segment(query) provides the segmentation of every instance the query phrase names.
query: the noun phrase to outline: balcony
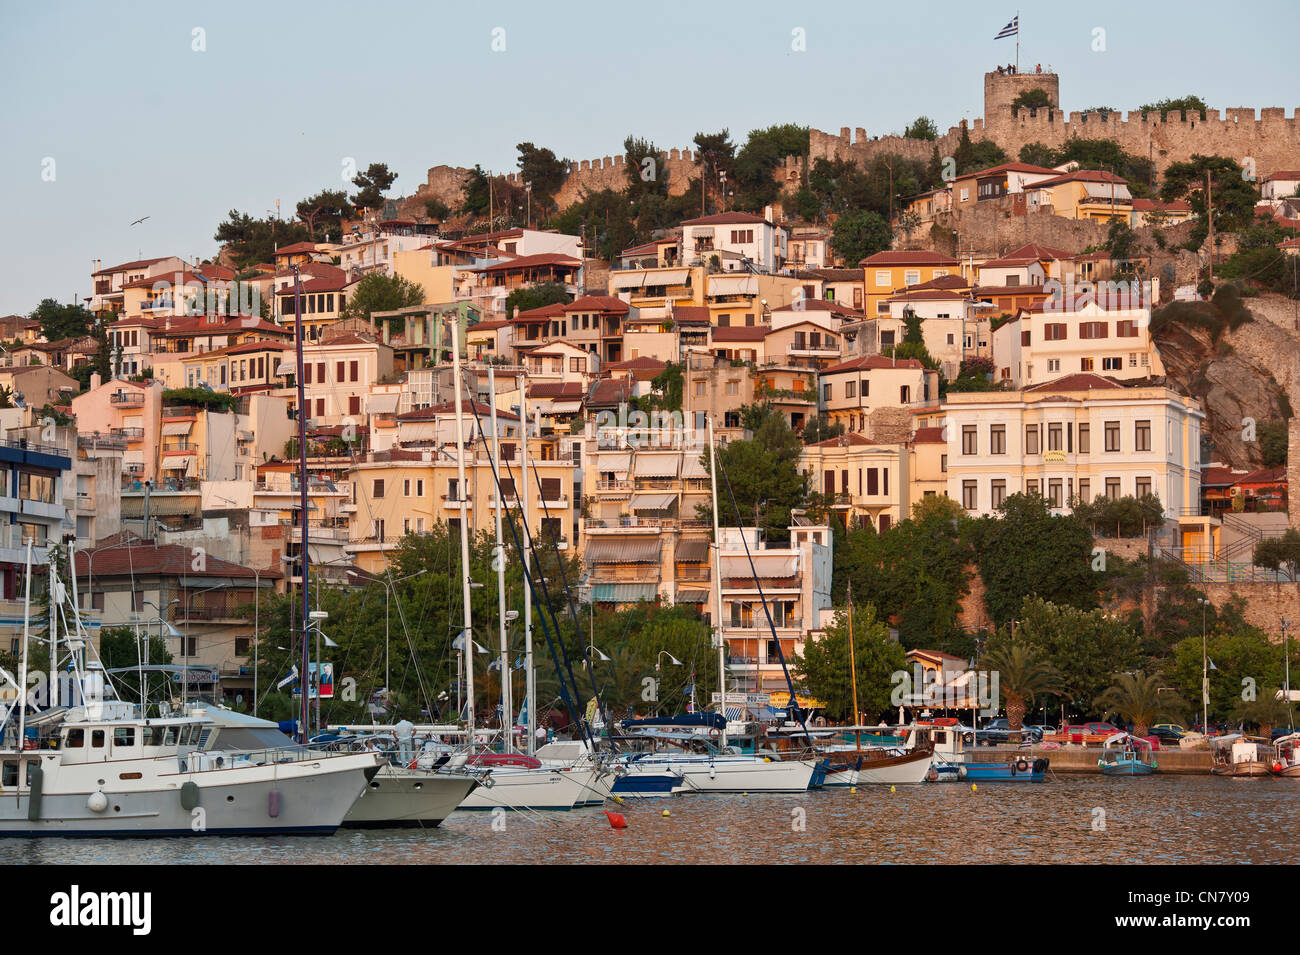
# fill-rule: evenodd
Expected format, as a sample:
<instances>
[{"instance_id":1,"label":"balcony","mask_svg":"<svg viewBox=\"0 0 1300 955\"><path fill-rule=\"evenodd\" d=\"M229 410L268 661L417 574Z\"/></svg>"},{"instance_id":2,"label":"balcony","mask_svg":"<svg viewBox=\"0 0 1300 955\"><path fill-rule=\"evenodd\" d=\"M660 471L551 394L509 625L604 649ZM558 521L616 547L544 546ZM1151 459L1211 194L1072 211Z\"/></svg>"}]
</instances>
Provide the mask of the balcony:
<instances>
[{"instance_id":1,"label":"balcony","mask_svg":"<svg viewBox=\"0 0 1300 955\"><path fill-rule=\"evenodd\" d=\"M135 392L118 391L110 394L110 404L115 407L130 408L141 408L145 403L145 397L143 393Z\"/></svg>"},{"instance_id":2,"label":"balcony","mask_svg":"<svg viewBox=\"0 0 1300 955\"><path fill-rule=\"evenodd\" d=\"M459 510L462 502L460 498L445 494L441 496L444 508ZM467 499L463 502L467 508L472 508L473 502Z\"/></svg>"},{"instance_id":3,"label":"balcony","mask_svg":"<svg viewBox=\"0 0 1300 955\"><path fill-rule=\"evenodd\" d=\"M103 433L95 432L91 433L79 434L77 438L77 445L80 450L125 450L127 443L125 436L115 433Z\"/></svg>"},{"instance_id":4,"label":"balcony","mask_svg":"<svg viewBox=\"0 0 1300 955\"><path fill-rule=\"evenodd\" d=\"M111 428L112 434L122 436L128 443L137 443L143 441L144 435L144 429L140 427Z\"/></svg>"}]
</instances>

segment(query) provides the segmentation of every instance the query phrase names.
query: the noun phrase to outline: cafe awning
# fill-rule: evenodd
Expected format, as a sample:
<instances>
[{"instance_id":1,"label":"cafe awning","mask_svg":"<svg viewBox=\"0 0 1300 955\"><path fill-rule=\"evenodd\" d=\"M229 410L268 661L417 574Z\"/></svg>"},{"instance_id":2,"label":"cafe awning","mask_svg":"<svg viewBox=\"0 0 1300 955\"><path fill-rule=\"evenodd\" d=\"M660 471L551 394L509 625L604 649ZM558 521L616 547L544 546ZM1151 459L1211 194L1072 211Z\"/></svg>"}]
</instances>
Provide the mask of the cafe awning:
<instances>
[{"instance_id":1,"label":"cafe awning","mask_svg":"<svg viewBox=\"0 0 1300 955\"><path fill-rule=\"evenodd\" d=\"M680 604L705 604L708 600L709 592L706 590L684 590L678 592L676 602Z\"/></svg>"},{"instance_id":2,"label":"cafe awning","mask_svg":"<svg viewBox=\"0 0 1300 955\"><path fill-rule=\"evenodd\" d=\"M581 401L569 401L553 401L550 406L549 414L567 414L576 413L580 411L582 407Z\"/></svg>"},{"instance_id":3,"label":"cafe awning","mask_svg":"<svg viewBox=\"0 0 1300 955\"><path fill-rule=\"evenodd\" d=\"M162 429L163 436L181 436L188 435L193 425L193 421L183 421L181 422L174 422L164 423Z\"/></svg>"},{"instance_id":4,"label":"cafe awning","mask_svg":"<svg viewBox=\"0 0 1300 955\"><path fill-rule=\"evenodd\" d=\"M690 562L695 563L707 561L709 554L709 541L704 539L688 539L679 542L676 549L675 559L680 562Z\"/></svg>"},{"instance_id":5,"label":"cafe awning","mask_svg":"<svg viewBox=\"0 0 1300 955\"><path fill-rule=\"evenodd\" d=\"M630 467L631 455L627 453L611 454L602 453L596 457L595 469L599 472L627 473Z\"/></svg>"}]
</instances>

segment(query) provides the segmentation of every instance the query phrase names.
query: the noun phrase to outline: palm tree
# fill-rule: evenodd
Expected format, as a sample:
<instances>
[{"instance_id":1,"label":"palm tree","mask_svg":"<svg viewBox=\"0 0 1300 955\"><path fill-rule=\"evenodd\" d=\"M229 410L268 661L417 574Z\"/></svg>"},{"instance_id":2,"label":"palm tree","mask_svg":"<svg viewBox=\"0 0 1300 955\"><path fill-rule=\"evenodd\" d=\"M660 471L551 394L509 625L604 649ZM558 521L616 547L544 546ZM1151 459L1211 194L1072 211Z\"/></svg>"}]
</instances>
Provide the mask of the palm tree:
<instances>
[{"instance_id":1,"label":"palm tree","mask_svg":"<svg viewBox=\"0 0 1300 955\"><path fill-rule=\"evenodd\" d=\"M1270 738L1274 726L1283 724L1292 725L1293 719L1290 707L1287 701L1281 698L1281 692L1275 689L1265 691L1254 700L1241 702L1233 712L1233 718L1243 725L1252 724L1259 726L1259 735L1266 739Z\"/></svg>"},{"instance_id":2,"label":"palm tree","mask_svg":"<svg viewBox=\"0 0 1300 955\"><path fill-rule=\"evenodd\" d=\"M1159 674L1148 675L1142 671L1117 674L1115 683L1096 698L1094 705L1103 709L1107 716L1114 714L1133 725L1135 736L1144 737L1152 724L1164 719L1178 719L1184 706L1181 699L1175 695L1162 696L1159 692L1163 681Z\"/></svg>"},{"instance_id":3,"label":"palm tree","mask_svg":"<svg viewBox=\"0 0 1300 955\"><path fill-rule=\"evenodd\" d=\"M997 674L999 691L1005 698L1005 708L1010 731L1009 742L1019 743L1027 703L1033 703L1038 696L1059 690L1060 679L1056 670L1044 657L1038 648L1024 641L1012 638L995 647L987 654L984 663Z\"/></svg>"}]
</instances>

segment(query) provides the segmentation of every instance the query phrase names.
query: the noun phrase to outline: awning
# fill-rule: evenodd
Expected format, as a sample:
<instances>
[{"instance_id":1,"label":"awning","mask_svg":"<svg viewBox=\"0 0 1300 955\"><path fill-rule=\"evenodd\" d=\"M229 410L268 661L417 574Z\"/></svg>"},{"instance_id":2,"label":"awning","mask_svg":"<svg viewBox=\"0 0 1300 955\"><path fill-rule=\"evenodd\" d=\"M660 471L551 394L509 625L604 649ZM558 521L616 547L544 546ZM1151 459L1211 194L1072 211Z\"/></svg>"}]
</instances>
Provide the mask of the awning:
<instances>
[{"instance_id":1,"label":"awning","mask_svg":"<svg viewBox=\"0 0 1300 955\"><path fill-rule=\"evenodd\" d=\"M586 549L587 560L596 563L658 563L660 558L660 541L658 537L646 539L626 539L599 537L593 539L589 538Z\"/></svg>"},{"instance_id":2,"label":"awning","mask_svg":"<svg viewBox=\"0 0 1300 955\"><path fill-rule=\"evenodd\" d=\"M645 283L646 270L639 269L630 271L615 271L610 273L608 280L610 290L623 290L643 287Z\"/></svg>"},{"instance_id":3,"label":"awning","mask_svg":"<svg viewBox=\"0 0 1300 955\"><path fill-rule=\"evenodd\" d=\"M371 394L368 399L368 410L370 414L383 413L397 413L400 395L394 393L386 394Z\"/></svg>"},{"instance_id":4,"label":"awning","mask_svg":"<svg viewBox=\"0 0 1300 955\"><path fill-rule=\"evenodd\" d=\"M635 473L637 477L677 477L681 458L678 453L666 454L654 454L638 453L635 460Z\"/></svg>"},{"instance_id":5,"label":"awning","mask_svg":"<svg viewBox=\"0 0 1300 955\"><path fill-rule=\"evenodd\" d=\"M561 414L576 413L580 411L582 407L582 401L553 401L550 406L549 411L550 414Z\"/></svg>"},{"instance_id":6,"label":"awning","mask_svg":"<svg viewBox=\"0 0 1300 955\"><path fill-rule=\"evenodd\" d=\"M594 584L593 589L593 601L599 603L630 603L642 600L653 601L657 596L657 585L652 583L648 584L628 583L617 583L615 584Z\"/></svg>"},{"instance_id":7,"label":"awning","mask_svg":"<svg viewBox=\"0 0 1300 955\"><path fill-rule=\"evenodd\" d=\"M673 269L671 270L660 270L648 271L645 286L687 285L690 273L690 269Z\"/></svg>"},{"instance_id":8,"label":"awning","mask_svg":"<svg viewBox=\"0 0 1300 955\"><path fill-rule=\"evenodd\" d=\"M659 494L638 494L632 498L630 506L632 510L669 510L677 501L676 495L671 493L661 493Z\"/></svg>"},{"instance_id":9,"label":"awning","mask_svg":"<svg viewBox=\"0 0 1300 955\"><path fill-rule=\"evenodd\" d=\"M1100 198L1109 200L1113 195L1116 201L1130 201L1132 197L1127 186L1116 182L1113 186L1107 183L1100 183L1084 182L1084 186L1086 195L1092 198Z\"/></svg>"},{"instance_id":10,"label":"awning","mask_svg":"<svg viewBox=\"0 0 1300 955\"><path fill-rule=\"evenodd\" d=\"M699 456L688 452L684 458L681 475L683 478L700 479L707 479L710 477L708 468L704 464Z\"/></svg>"},{"instance_id":11,"label":"awning","mask_svg":"<svg viewBox=\"0 0 1300 955\"><path fill-rule=\"evenodd\" d=\"M193 424L192 420L182 422L173 422L163 424L162 432L163 436L183 436L189 434Z\"/></svg>"},{"instance_id":12,"label":"awning","mask_svg":"<svg viewBox=\"0 0 1300 955\"><path fill-rule=\"evenodd\" d=\"M708 287L708 296L727 295L742 295L757 294L759 290L757 276L752 275L736 276L715 276L710 277Z\"/></svg>"},{"instance_id":13,"label":"awning","mask_svg":"<svg viewBox=\"0 0 1300 955\"><path fill-rule=\"evenodd\" d=\"M702 604L707 603L709 595L708 590L685 590L677 592L676 602L680 604L688 603L695 604Z\"/></svg>"},{"instance_id":14,"label":"awning","mask_svg":"<svg viewBox=\"0 0 1300 955\"><path fill-rule=\"evenodd\" d=\"M738 706L726 706L726 716L729 721L739 721L743 719L746 711L744 707Z\"/></svg>"},{"instance_id":15,"label":"awning","mask_svg":"<svg viewBox=\"0 0 1300 955\"><path fill-rule=\"evenodd\" d=\"M754 567L759 578L780 578L797 576L797 557L793 555L785 556L774 556L755 553L752 557ZM747 578L752 576L749 558L742 556L726 556L722 558L722 576L728 578Z\"/></svg>"},{"instance_id":16,"label":"awning","mask_svg":"<svg viewBox=\"0 0 1300 955\"><path fill-rule=\"evenodd\" d=\"M124 464L144 464L144 454L142 450L127 450L124 455L123 460Z\"/></svg>"},{"instance_id":17,"label":"awning","mask_svg":"<svg viewBox=\"0 0 1300 955\"><path fill-rule=\"evenodd\" d=\"M695 540L689 539L678 542L675 558L678 562L703 562L708 560L709 552L709 541L702 539Z\"/></svg>"},{"instance_id":18,"label":"awning","mask_svg":"<svg viewBox=\"0 0 1300 955\"><path fill-rule=\"evenodd\" d=\"M595 470L602 472L627 473L630 467L631 455L627 453L613 454L602 454L597 455Z\"/></svg>"}]
</instances>

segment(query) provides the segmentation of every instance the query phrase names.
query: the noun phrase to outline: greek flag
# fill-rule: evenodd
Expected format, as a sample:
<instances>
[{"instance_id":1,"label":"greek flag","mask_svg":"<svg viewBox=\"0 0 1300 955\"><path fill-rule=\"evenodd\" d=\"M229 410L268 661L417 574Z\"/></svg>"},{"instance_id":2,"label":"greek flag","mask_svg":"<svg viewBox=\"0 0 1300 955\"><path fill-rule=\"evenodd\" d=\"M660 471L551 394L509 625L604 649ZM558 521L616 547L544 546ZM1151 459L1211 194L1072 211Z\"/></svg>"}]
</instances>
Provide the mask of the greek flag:
<instances>
[{"instance_id":1,"label":"greek flag","mask_svg":"<svg viewBox=\"0 0 1300 955\"><path fill-rule=\"evenodd\" d=\"M277 690L282 689L286 686L298 680L298 672L295 662L287 676L277 683Z\"/></svg>"},{"instance_id":2,"label":"greek flag","mask_svg":"<svg viewBox=\"0 0 1300 955\"><path fill-rule=\"evenodd\" d=\"M1018 14L995 36L995 39L999 39L1013 36L1018 34Z\"/></svg>"}]
</instances>

